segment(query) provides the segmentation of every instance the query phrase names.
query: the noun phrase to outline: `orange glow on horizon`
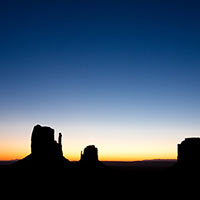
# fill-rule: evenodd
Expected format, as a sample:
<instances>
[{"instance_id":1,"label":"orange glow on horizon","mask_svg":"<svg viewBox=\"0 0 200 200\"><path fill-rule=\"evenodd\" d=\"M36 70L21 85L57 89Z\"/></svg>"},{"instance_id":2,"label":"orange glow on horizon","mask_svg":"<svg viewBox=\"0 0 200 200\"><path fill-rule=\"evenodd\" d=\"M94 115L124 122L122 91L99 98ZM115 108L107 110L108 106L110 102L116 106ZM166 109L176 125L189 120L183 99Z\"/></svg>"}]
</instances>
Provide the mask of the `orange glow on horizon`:
<instances>
[{"instance_id":1,"label":"orange glow on horizon","mask_svg":"<svg viewBox=\"0 0 200 200\"><path fill-rule=\"evenodd\" d=\"M133 157L128 156L124 155L99 155L99 160L102 161L120 161L125 162L138 161L146 160L163 159L177 159L176 155L159 155L161 156L155 155L147 155L149 156L136 155ZM19 153L7 152L9 153L4 153L0 155L0 160L3 161L18 160L23 158L30 154L23 153ZM64 153L64 157L73 162L74 161L78 161L80 160L80 156L76 156L66 155Z\"/></svg>"},{"instance_id":2,"label":"orange glow on horizon","mask_svg":"<svg viewBox=\"0 0 200 200\"><path fill-rule=\"evenodd\" d=\"M119 145L119 141L111 146L111 141L106 141L108 142L104 144L103 142L95 145L98 149L98 155L100 161L126 161L124 162L133 161L149 160L158 159L177 159L177 155L176 148L170 142L166 143L167 145L165 146L161 144L157 143L150 143L143 145L138 145L138 146L130 144L131 145L127 145L127 143ZM4 160L4 161L21 159L29 155L31 151L30 146L30 142L25 143L20 137L18 140L11 140L7 141L7 140L2 141L0 148L0 160ZM81 144L84 142L75 144L74 146L74 142L63 144L63 151L64 157L71 161L80 161L80 152L84 149L85 145Z\"/></svg>"}]
</instances>

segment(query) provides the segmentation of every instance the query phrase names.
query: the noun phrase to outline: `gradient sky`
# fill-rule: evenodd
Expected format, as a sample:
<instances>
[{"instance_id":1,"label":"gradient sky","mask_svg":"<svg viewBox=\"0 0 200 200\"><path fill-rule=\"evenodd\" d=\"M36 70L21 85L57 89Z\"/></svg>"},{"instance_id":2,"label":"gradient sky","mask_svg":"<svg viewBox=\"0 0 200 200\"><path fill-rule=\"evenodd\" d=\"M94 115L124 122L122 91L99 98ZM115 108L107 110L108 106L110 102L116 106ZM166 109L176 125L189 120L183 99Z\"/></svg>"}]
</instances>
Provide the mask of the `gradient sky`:
<instances>
[{"instance_id":1,"label":"gradient sky","mask_svg":"<svg viewBox=\"0 0 200 200\"><path fill-rule=\"evenodd\" d=\"M0 160L19 159L30 153L30 139L33 126L37 124L49 126L55 129L57 138L59 132L63 133L63 150L66 157L71 160L79 160L80 151L89 144L93 144L98 147L100 160L134 160L176 158L177 154L177 143L181 142L185 137L200 136L200 11L200 4L195 1L174 0L152 1L146 0L130 1L126 0L104 1L63 1L59 0L51 1L34 0L15 1L9 0L0 2Z\"/></svg>"}]
</instances>

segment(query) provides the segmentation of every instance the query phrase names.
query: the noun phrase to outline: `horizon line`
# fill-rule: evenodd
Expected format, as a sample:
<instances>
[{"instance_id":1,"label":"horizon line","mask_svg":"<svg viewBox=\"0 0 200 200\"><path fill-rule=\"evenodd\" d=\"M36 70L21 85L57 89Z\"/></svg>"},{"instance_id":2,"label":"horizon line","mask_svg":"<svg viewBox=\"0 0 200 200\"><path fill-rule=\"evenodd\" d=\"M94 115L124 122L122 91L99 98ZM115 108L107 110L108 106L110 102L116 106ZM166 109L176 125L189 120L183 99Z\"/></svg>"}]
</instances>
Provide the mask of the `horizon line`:
<instances>
[{"instance_id":1,"label":"horizon line","mask_svg":"<svg viewBox=\"0 0 200 200\"><path fill-rule=\"evenodd\" d=\"M169 160L173 161L177 161L177 158L173 158L169 159L171 158L167 159L163 158L164 159L160 158L156 158L154 159L149 159L133 160L99 160L102 162L138 162L153 161L171 161ZM0 160L0 162L13 162L21 160L22 159L11 159L7 160ZM80 160L68 160L71 162L77 162Z\"/></svg>"}]
</instances>

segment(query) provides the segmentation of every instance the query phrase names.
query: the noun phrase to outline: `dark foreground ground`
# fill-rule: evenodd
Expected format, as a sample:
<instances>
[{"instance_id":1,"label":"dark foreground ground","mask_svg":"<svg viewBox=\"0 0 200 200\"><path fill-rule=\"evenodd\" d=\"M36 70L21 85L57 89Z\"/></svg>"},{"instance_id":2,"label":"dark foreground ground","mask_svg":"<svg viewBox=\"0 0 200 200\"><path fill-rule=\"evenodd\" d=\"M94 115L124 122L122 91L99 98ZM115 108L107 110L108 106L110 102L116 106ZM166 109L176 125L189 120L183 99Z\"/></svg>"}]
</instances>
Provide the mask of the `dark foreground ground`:
<instances>
[{"instance_id":1,"label":"dark foreground ground","mask_svg":"<svg viewBox=\"0 0 200 200\"><path fill-rule=\"evenodd\" d=\"M127 162L102 162L106 166L104 170L85 170L75 168L71 169L42 168L38 171L33 169L24 170L17 170L12 168L12 162L0 162L1 188L3 193L3 188L10 190L9 196L15 196L28 194L32 196L45 194L46 199L53 195L57 195L57 198L63 195L68 196L67 200L70 196L76 199L86 198L93 199L97 199L101 198L108 199L114 199L123 196L123 199L129 198L134 199L139 196L147 198L162 199L167 197L168 199L176 196L180 196L191 191L189 199L193 199L191 195L198 191L199 194L200 177L197 171L183 171L176 168L176 160L170 160L165 161L161 160L155 160L153 161Z\"/></svg>"}]
</instances>

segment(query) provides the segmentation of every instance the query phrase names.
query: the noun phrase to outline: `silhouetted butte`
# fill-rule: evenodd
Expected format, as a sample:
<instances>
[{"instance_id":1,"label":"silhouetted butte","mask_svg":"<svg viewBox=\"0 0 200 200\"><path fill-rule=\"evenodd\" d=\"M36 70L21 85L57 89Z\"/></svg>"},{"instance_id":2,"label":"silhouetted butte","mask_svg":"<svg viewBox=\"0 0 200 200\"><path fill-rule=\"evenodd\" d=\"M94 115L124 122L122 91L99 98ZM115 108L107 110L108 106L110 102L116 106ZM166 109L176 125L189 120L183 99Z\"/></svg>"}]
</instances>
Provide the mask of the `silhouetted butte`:
<instances>
[{"instance_id":1,"label":"silhouetted butte","mask_svg":"<svg viewBox=\"0 0 200 200\"><path fill-rule=\"evenodd\" d=\"M178 166L180 166L182 168L191 168L195 169L200 168L200 138L186 138L185 140L180 143L182 144L178 144L178 156L177 160Z\"/></svg>"},{"instance_id":2,"label":"silhouetted butte","mask_svg":"<svg viewBox=\"0 0 200 200\"><path fill-rule=\"evenodd\" d=\"M105 169L105 165L101 162L98 159L98 150L94 145L90 145L86 147L82 153L81 151L81 156L80 160L78 164L81 169L83 169L91 171L101 169Z\"/></svg>"},{"instance_id":3,"label":"silhouetted butte","mask_svg":"<svg viewBox=\"0 0 200 200\"><path fill-rule=\"evenodd\" d=\"M44 167L48 169L50 168L57 167L61 168L71 167L71 162L63 156L62 150L62 146L61 141L62 143L62 136L60 132L59 134L58 143L54 138L54 129L48 127L37 125L33 128L31 140L31 154L24 158L24 159L20 160L14 164L15 167L40 169Z\"/></svg>"}]
</instances>

